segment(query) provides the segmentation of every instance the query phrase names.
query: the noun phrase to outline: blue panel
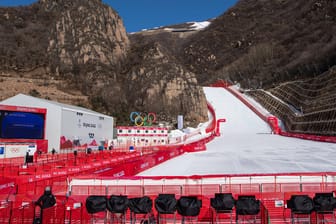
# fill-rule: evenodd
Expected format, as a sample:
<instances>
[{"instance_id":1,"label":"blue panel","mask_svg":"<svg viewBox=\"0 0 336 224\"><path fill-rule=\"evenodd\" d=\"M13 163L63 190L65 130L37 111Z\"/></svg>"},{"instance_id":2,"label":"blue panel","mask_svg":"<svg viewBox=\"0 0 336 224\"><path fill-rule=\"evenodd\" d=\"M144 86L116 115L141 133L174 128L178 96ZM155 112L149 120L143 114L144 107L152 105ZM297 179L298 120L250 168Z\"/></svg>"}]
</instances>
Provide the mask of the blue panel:
<instances>
[{"instance_id":1,"label":"blue panel","mask_svg":"<svg viewBox=\"0 0 336 224\"><path fill-rule=\"evenodd\" d=\"M1 127L0 125L1 130L0 134L1 134L0 138L13 138L34 139L43 139L44 129L44 118L42 114L33 113L25 112L21 112L1 111Z\"/></svg>"}]
</instances>

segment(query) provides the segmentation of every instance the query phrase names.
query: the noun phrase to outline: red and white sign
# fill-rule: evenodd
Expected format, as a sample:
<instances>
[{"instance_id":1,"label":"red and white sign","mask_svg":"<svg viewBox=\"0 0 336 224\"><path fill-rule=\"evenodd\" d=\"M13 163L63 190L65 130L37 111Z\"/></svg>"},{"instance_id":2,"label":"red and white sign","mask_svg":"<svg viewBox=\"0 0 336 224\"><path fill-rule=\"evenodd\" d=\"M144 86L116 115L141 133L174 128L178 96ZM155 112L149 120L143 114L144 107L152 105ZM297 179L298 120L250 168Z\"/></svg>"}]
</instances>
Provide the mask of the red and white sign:
<instances>
[{"instance_id":1,"label":"red and white sign","mask_svg":"<svg viewBox=\"0 0 336 224\"><path fill-rule=\"evenodd\" d=\"M34 155L34 154L36 150L36 146L37 145L28 143L26 144L6 144L5 147L5 158L23 157L26 156L27 151L30 155Z\"/></svg>"}]
</instances>

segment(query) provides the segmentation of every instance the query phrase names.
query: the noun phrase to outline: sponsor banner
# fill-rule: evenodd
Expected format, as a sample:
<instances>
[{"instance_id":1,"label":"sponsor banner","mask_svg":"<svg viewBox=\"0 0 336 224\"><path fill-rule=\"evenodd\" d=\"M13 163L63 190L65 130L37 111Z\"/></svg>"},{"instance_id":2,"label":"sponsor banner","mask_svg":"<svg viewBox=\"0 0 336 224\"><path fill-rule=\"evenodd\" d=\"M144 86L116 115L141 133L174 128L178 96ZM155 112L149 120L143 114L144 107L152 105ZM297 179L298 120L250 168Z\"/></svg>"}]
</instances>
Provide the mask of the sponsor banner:
<instances>
[{"instance_id":1,"label":"sponsor banner","mask_svg":"<svg viewBox=\"0 0 336 224\"><path fill-rule=\"evenodd\" d=\"M53 171L52 174L54 176L66 176L68 174L67 170L62 170L60 171Z\"/></svg>"},{"instance_id":2,"label":"sponsor banner","mask_svg":"<svg viewBox=\"0 0 336 224\"><path fill-rule=\"evenodd\" d=\"M36 151L37 147L36 144L29 144L27 147L27 151L31 157L32 156L33 156Z\"/></svg>"},{"instance_id":3,"label":"sponsor banner","mask_svg":"<svg viewBox=\"0 0 336 224\"><path fill-rule=\"evenodd\" d=\"M90 148L93 150L98 150L99 146L104 148L107 143L107 141L113 139L113 118L106 116L100 116L93 114L80 111L76 111L64 109L62 111L62 118L60 144L60 149L74 148L79 147Z\"/></svg>"},{"instance_id":4,"label":"sponsor banner","mask_svg":"<svg viewBox=\"0 0 336 224\"><path fill-rule=\"evenodd\" d=\"M120 177L125 176L125 171L123 170L120 171L113 174L113 177Z\"/></svg>"},{"instance_id":5,"label":"sponsor banner","mask_svg":"<svg viewBox=\"0 0 336 224\"><path fill-rule=\"evenodd\" d=\"M5 158L23 157L25 156L28 151L28 149L34 149L32 148L28 147L33 145L31 144L6 144L5 151ZM35 145L35 151L31 152L33 153L32 154L36 151L36 147ZM31 155L30 152L29 154Z\"/></svg>"},{"instance_id":6,"label":"sponsor banner","mask_svg":"<svg viewBox=\"0 0 336 224\"><path fill-rule=\"evenodd\" d=\"M95 167L99 167L102 166L102 163L100 162L96 162L92 164L94 168Z\"/></svg>"},{"instance_id":7,"label":"sponsor banner","mask_svg":"<svg viewBox=\"0 0 336 224\"><path fill-rule=\"evenodd\" d=\"M27 107L21 106L5 105L0 105L0 110L13 111L27 112L36 113L46 114L46 110L47 111L45 108L41 108Z\"/></svg>"}]
</instances>

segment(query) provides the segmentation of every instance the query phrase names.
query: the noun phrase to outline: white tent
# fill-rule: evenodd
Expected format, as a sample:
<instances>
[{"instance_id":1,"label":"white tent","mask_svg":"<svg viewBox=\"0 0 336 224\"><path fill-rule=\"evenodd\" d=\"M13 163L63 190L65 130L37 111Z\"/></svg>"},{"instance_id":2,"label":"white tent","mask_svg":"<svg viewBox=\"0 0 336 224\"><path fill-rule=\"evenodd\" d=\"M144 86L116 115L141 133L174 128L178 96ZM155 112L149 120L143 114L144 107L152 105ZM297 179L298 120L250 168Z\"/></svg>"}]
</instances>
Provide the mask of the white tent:
<instances>
[{"instance_id":1,"label":"white tent","mask_svg":"<svg viewBox=\"0 0 336 224\"><path fill-rule=\"evenodd\" d=\"M81 145L86 144L97 143L98 146L104 141L108 141L113 139L113 117L80 107L60 103L30 96L22 94L17 95L2 101L1 104L8 105L30 107L43 108L47 109L45 129L45 137L48 141L48 149L50 152L53 148L57 150L61 149L61 139L69 141L73 143L75 142Z\"/></svg>"}]
</instances>

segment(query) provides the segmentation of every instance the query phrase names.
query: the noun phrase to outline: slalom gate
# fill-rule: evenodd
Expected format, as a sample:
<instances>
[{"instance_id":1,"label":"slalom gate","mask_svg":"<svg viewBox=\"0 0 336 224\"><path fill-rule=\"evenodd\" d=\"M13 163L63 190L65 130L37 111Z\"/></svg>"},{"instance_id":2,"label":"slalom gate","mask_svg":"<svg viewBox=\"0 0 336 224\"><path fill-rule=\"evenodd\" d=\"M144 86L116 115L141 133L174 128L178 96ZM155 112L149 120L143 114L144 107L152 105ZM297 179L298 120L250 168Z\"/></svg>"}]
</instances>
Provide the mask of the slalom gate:
<instances>
[{"instance_id":1,"label":"slalom gate","mask_svg":"<svg viewBox=\"0 0 336 224\"><path fill-rule=\"evenodd\" d=\"M336 204L334 194L336 187L336 172L302 173L218 175L187 176L174 176L140 177L134 176L143 171L188 152L193 152L206 150L206 144L214 138L219 135L214 109L208 104L209 111L213 114L213 119L206 129L206 138L194 140L198 133L191 133L184 137L180 144L150 147L144 147L131 151L125 148L111 150L97 151L88 154L84 151L79 151L75 154L71 153L50 155L44 154L36 156L33 163L23 166L23 158L0 159L0 223L33 223L43 213L41 223L149 223L285 223L335 223L335 212ZM50 186L57 202L54 206L41 210L34 204L43 193L46 186ZM157 206L158 197L164 194L174 198L177 202L170 213L163 213ZM116 212L112 209L110 200L113 196L125 196L130 202L125 211ZM145 212L134 210L134 202L146 198L149 206ZM278 129L276 118L265 117L258 112L273 129L274 133L282 134ZM226 200L221 209L215 206L216 199L224 197L233 201ZM217 83L218 87L228 88L228 83ZM319 204L324 199L324 207ZM185 207L191 203L194 207ZM192 200L185 204L185 200Z\"/></svg>"}]
</instances>

